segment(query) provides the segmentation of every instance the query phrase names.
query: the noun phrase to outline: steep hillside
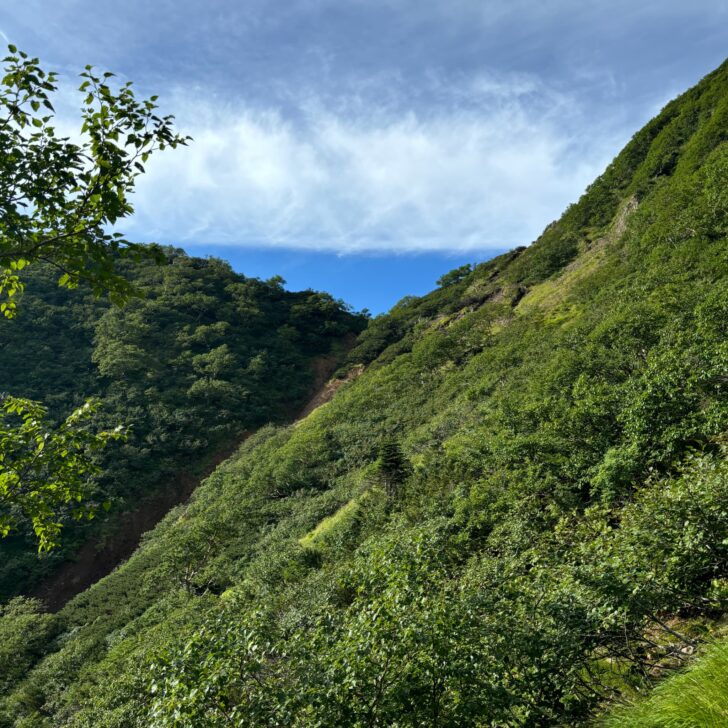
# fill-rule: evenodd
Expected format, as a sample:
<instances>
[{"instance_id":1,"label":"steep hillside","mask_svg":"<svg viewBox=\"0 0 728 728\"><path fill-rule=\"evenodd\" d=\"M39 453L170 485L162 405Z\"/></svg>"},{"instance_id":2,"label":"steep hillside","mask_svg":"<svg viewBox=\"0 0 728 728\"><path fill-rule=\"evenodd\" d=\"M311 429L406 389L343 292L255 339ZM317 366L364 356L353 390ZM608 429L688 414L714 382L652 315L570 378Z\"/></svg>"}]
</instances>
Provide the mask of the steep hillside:
<instances>
[{"instance_id":1,"label":"steep hillside","mask_svg":"<svg viewBox=\"0 0 728 728\"><path fill-rule=\"evenodd\" d=\"M182 501L209 465L233 450L245 433L269 421L290 420L308 396L316 378L312 366L319 358L342 355L344 338L359 332L365 323L327 295L313 292L289 293L276 280L265 282L235 274L225 262L188 257L180 251L169 250L170 265L126 264L125 273L144 296L119 309L83 289L71 291L57 287L55 271L41 268L32 274L17 319L0 321L0 390L41 401L60 417L93 396L103 400L102 425L130 427L129 440L104 454L104 474L92 496L110 509L102 523L68 524L63 538L64 550L39 560L30 527L14 539L0 542L0 599L25 592L44 575L56 573L64 559L74 555L82 543L88 542L91 573L75 587L88 586L93 575L105 575L104 562L127 555L143 530L147 530L173 505ZM94 551L103 541L109 556ZM64 594L51 593L53 604Z\"/></svg>"},{"instance_id":2,"label":"steep hillside","mask_svg":"<svg viewBox=\"0 0 728 728\"><path fill-rule=\"evenodd\" d=\"M253 435L199 487L189 504L172 511L125 564L50 616L33 600L17 599L6 605L0 627L0 679L5 687L0 726L501 726L584 725L622 697L644 693L664 674L688 662L708 635L720 635L728 600L728 396L728 64L723 65L642 129L586 194L533 244L471 269L454 270L428 297L406 299L363 331L338 375L345 381L331 399L294 426L268 426Z\"/></svg>"}]
</instances>

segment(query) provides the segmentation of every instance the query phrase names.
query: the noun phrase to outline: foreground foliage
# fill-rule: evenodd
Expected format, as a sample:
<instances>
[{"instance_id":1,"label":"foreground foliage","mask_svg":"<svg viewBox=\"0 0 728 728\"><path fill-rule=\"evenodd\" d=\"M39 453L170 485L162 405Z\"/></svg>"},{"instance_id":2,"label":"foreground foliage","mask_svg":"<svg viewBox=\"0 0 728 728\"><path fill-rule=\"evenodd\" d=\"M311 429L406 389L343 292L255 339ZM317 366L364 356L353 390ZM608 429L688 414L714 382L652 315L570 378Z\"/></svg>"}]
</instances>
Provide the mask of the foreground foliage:
<instances>
[{"instance_id":1,"label":"foreground foliage","mask_svg":"<svg viewBox=\"0 0 728 728\"><path fill-rule=\"evenodd\" d=\"M51 430L46 419L47 410L36 402L6 396L0 404L2 408L2 420L0 424L0 536L7 536L16 526L15 511L19 511L22 519L31 520L41 553L57 546L61 527L59 516L66 509L75 520L94 516L94 505L84 501L90 476L100 474L100 465L91 457L94 452L103 448L110 440L123 438L124 433L120 427L110 431L93 432L89 428L89 420L98 405L93 402L88 402L65 419L56 430ZM5 425L6 420L20 419L20 425Z\"/></svg>"},{"instance_id":2,"label":"foreground foliage","mask_svg":"<svg viewBox=\"0 0 728 728\"><path fill-rule=\"evenodd\" d=\"M190 140L174 131L173 116L157 116L156 97L138 101L130 82L112 89L113 73L98 74L90 65L80 74L81 121L76 141L60 136L54 124L55 111L53 103L58 92L58 74L43 70L39 61L10 44L0 83L0 147L4 151L0 165L0 277L0 311L7 317L14 316L18 295L24 288L24 271L37 262L47 262L59 270L59 286L74 287L83 279L97 296L107 293L117 301L125 300L132 292L128 279L118 272L118 259L129 256L161 259L161 250L128 242L119 232L109 232L109 227L134 213L130 196L148 158L156 152L186 144Z\"/></svg>"},{"instance_id":3,"label":"foreground foliage","mask_svg":"<svg viewBox=\"0 0 728 728\"><path fill-rule=\"evenodd\" d=\"M83 280L97 297L104 293L119 303L134 293L128 278L118 271L121 257L151 258L160 263L164 257L158 248L130 243L119 233L108 229L133 212L130 196L149 156L156 152L186 144L188 140L174 131L172 116L158 117L154 98L138 101L129 81L115 91L110 86L113 73L96 74L90 65L81 75L82 99L80 132L75 141L59 136L55 127L53 101L58 90L56 73L43 70L38 60L10 45L0 82L0 314L7 319L15 317L29 267L42 262L58 270L58 285L73 289ZM32 521L40 553L58 546L62 519L70 500L81 501L90 487L88 477L98 470L85 453L109 440L108 432L93 437L77 423L95 408L91 400L72 414L55 433L42 405L7 396L4 411L21 415L24 424L15 430L5 416L0 444L0 536L4 536L18 525L13 511ZM81 516L84 512L76 507L74 516ZM89 504L85 514L94 512Z\"/></svg>"}]
</instances>

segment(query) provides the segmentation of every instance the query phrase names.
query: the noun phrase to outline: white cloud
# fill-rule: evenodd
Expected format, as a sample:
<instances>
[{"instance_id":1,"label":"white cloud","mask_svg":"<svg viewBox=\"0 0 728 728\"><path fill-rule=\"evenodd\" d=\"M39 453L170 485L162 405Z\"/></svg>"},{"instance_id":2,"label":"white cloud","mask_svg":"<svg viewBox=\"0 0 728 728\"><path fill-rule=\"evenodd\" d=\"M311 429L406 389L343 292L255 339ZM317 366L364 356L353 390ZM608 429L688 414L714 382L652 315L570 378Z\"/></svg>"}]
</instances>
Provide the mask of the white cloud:
<instances>
[{"instance_id":1,"label":"white cloud","mask_svg":"<svg viewBox=\"0 0 728 728\"><path fill-rule=\"evenodd\" d=\"M195 137L190 147L164 153L149 163L148 173L139 179L135 215L123 228L131 238L190 245L194 242L282 246L349 252L367 250L436 250L495 249L529 242L577 196L616 152L617 140L580 130L578 108L572 100L543 87L534 77L482 74L450 88L447 95L425 111L375 104L372 97L328 100L301 92L293 113L220 103L199 93L174 93L164 106L176 110L179 128Z\"/></svg>"}]
</instances>

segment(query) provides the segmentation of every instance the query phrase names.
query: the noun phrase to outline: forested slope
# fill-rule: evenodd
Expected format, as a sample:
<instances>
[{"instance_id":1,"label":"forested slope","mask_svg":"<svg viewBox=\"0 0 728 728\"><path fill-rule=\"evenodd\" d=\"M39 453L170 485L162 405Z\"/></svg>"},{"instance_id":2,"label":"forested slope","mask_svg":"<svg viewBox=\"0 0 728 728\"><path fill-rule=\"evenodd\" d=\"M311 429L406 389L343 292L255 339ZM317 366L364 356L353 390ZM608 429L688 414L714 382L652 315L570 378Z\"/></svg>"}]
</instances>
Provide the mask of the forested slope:
<instances>
[{"instance_id":1,"label":"forested slope","mask_svg":"<svg viewBox=\"0 0 728 728\"><path fill-rule=\"evenodd\" d=\"M125 263L122 270L143 295L120 309L94 296L84 287L71 291L57 287L57 272L47 267L32 270L17 318L0 320L0 390L43 402L59 418L92 396L102 400L100 425L129 427L128 440L103 454L103 473L92 496L109 510L98 509L102 523L66 524L63 550L39 560L29 526L22 535L0 543L0 598L25 592L45 574L51 573L87 539L108 538L115 530L119 512L154 506L154 499L162 490L172 503L181 487L180 472L191 481L207 460L230 447L242 434L268 422L290 419L310 393L314 377L312 362L335 351L342 356L344 338L361 330L364 320L351 314L325 293L285 291L278 280L262 281L238 275L223 260L192 258L179 251L168 250L169 264Z\"/></svg>"},{"instance_id":2,"label":"forested slope","mask_svg":"<svg viewBox=\"0 0 728 728\"><path fill-rule=\"evenodd\" d=\"M267 426L252 437L197 490L190 504L172 511L128 562L51 616L34 601L20 598L6 605L0 627L3 698L0 726L515 726L582 725L600 716L615 701L645 693L660 678L701 653L705 639L721 635L728 598L728 184L728 65L723 65L643 128L584 196L532 245L447 277L432 295L406 300L365 329L339 374L352 380L296 426Z\"/></svg>"}]
</instances>

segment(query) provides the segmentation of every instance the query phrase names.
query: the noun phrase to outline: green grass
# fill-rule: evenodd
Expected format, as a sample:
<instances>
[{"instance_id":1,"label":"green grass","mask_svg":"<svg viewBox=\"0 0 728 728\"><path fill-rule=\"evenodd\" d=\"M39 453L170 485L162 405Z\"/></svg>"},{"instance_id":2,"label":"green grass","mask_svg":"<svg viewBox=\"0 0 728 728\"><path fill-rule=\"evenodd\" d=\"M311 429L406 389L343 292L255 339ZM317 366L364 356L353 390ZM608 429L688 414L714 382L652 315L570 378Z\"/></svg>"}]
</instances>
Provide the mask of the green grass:
<instances>
[{"instance_id":1,"label":"green grass","mask_svg":"<svg viewBox=\"0 0 728 728\"><path fill-rule=\"evenodd\" d=\"M361 506L362 502L366 499L367 492L349 501L340 508L333 514L323 519L313 530L302 537L298 542L305 548L312 548L326 538L336 531L346 527L353 518L355 518Z\"/></svg>"},{"instance_id":2,"label":"green grass","mask_svg":"<svg viewBox=\"0 0 728 728\"><path fill-rule=\"evenodd\" d=\"M688 669L674 676L657 686L650 696L614 712L603 723L604 728L723 728L728 725L728 639L713 644L703 657L697 661Z\"/></svg>"}]
</instances>

